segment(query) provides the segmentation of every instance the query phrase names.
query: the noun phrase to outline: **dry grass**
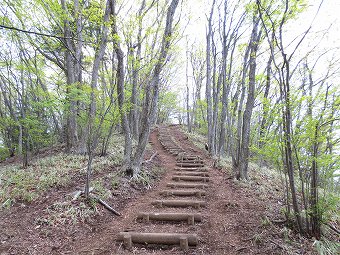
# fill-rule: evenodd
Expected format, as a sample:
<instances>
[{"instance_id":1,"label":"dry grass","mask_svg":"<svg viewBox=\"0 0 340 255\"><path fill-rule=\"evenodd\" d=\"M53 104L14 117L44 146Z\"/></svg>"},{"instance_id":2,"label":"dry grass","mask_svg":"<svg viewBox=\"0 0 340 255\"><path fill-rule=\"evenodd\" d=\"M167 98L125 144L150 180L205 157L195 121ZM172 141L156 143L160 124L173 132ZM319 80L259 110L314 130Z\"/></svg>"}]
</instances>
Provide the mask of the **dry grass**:
<instances>
[{"instance_id":1,"label":"dry grass","mask_svg":"<svg viewBox=\"0 0 340 255\"><path fill-rule=\"evenodd\" d=\"M59 152L53 155L49 155L35 159L27 169L23 169L20 163L15 163L3 166L1 166L0 177L0 208L8 208L14 203L18 201L26 202L30 202L38 198L44 192L53 187L64 187L70 184L71 181L74 176L83 175L85 174L87 165L87 157L82 155L75 155ZM92 170L93 174L100 173L112 166L121 164L123 157L123 150L124 140L122 136L114 136L110 144L107 157L95 157L92 164Z\"/></svg>"}]
</instances>

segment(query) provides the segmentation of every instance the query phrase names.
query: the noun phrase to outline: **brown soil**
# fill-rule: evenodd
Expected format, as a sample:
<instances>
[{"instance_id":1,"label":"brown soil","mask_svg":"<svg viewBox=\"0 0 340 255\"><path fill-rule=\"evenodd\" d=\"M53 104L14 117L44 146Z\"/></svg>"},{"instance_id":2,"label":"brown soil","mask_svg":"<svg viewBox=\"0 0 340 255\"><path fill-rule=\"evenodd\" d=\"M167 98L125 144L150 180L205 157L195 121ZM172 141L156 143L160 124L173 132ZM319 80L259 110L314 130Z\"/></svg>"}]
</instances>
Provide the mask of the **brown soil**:
<instances>
[{"instance_id":1,"label":"brown soil","mask_svg":"<svg viewBox=\"0 0 340 255\"><path fill-rule=\"evenodd\" d=\"M213 168L213 160L207 156L206 152L197 148L177 126L170 126L169 130L171 134L186 151L200 156L209 168L211 182L206 195L207 207L199 209L180 209L182 211L200 212L204 216L203 221L192 226L182 223L144 223L136 221L136 215L140 212L178 211L179 209L161 209L151 206L152 200L161 198L158 191L166 189L166 184L171 178L176 159L163 149L157 138L157 129L152 132L150 139L153 145L153 149L159 153L153 161L166 170L160 181L156 183L149 191L140 187L131 185L127 179L121 179L122 184L115 197L109 201L114 208L121 212L121 217L116 216L99 206L100 212L95 216L81 223L52 226L42 224L37 220L46 216L47 208L56 201L65 201L68 194L76 189L72 186L49 191L44 198L28 205L18 204L9 210L0 212L0 254L129 254L161 254L166 255L183 254L312 254L311 241L299 238L279 223L275 224L271 222L278 213L278 197L270 196L264 201L258 199L255 193L256 186L242 186L224 171ZM196 233L199 238L199 245L184 252L177 246L155 246L135 245L131 251L124 250L121 242L116 241L117 234L122 231L163 232ZM291 242L288 246L285 240Z\"/></svg>"}]
</instances>

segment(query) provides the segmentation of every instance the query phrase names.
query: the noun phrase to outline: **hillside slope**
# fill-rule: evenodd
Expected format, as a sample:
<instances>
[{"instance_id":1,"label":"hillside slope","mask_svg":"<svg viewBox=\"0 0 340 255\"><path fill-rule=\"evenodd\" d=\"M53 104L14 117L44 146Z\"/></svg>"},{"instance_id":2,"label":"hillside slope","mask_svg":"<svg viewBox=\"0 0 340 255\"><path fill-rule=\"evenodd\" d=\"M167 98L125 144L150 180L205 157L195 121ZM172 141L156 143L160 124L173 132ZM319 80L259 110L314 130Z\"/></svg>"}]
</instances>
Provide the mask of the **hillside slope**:
<instances>
[{"instance_id":1,"label":"hillside slope","mask_svg":"<svg viewBox=\"0 0 340 255\"><path fill-rule=\"evenodd\" d=\"M145 182L135 182L123 177L117 179L118 183L116 189L107 190L112 193L108 197L109 203L123 215L119 218L97 204L90 207L81 199L72 202L72 196L68 196L75 188L76 183L82 181L78 179L64 187L56 187L47 191L42 197L30 203L17 203L11 209L0 211L0 254L132 254L131 251L124 250L121 242L116 241L117 235L120 231L163 229L165 231L195 231L199 237L199 244L196 249L190 249L186 254L313 254L312 241L299 237L291 230L285 227L280 215L281 188L266 175L260 174L251 183L245 183L234 181L230 173L224 169L217 169L213 167L214 161L208 157L205 151L196 146L184 132L177 126L171 126L167 129L173 138L187 151L200 156L209 168L211 183L206 195L208 206L200 211L206 216L203 221L188 229L182 224L171 225L166 223L152 223L145 226L135 219L137 213L153 207L148 205L151 200L159 197L159 192L169 180L176 161L174 157L164 150L158 140L158 129L153 130L150 139L153 148L147 154L147 159L154 151L158 153L150 165L144 169L154 177L143 176ZM137 245L133 249L133 254L184 254L178 247L150 246L146 247ZM112 173L118 172L118 168L107 167L99 175L106 184L112 182ZM155 180L147 190L143 184L150 184L151 179Z\"/></svg>"}]
</instances>

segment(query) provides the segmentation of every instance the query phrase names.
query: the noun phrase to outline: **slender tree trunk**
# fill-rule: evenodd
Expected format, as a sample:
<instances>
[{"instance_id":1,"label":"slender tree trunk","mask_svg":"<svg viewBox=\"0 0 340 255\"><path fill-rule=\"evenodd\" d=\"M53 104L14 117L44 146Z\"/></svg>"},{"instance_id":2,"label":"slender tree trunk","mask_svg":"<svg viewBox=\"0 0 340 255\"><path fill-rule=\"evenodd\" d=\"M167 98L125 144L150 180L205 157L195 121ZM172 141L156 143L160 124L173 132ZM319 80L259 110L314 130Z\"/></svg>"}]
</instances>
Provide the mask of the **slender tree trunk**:
<instances>
[{"instance_id":1,"label":"slender tree trunk","mask_svg":"<svg viewBox=\"0 0 340 255\"><path fill-rule=\"evenodd\" d=\"M289 77L290 71L289 66L289 62L286 55L282 52L284 63L281 70L283 79L281 84L280 90L281 96L284 101L283 116L283 127L285 151L285 163L289 179L289 184L291 192L294 214L298 226L299 232L303 233L302 221L301 219L300 210L298 204L296 191L295 184L294 170L292 152L292 134L291 130L292 124L290 96L290 90Z\"/></svg>"},{"instance_id":2,"label":"slender tree trunk","mask_svg":"<svg viewBox=\"0 0 340 255\"><path fill-rule=\"evenodd\" d=\"M189 60L188 49L188 44L187 42L186 61L186 102L187 120L187 124L188 132L191 133L192 131L191 121L190 114L190 106L189 102L190 96L189 83L188 78L189 80L188 65Z\"/></svg>"},{"instance_id":3,"label":"slender tree trunk","mask_svg":"<svg viewBox=\"0 0 340 255\"><path fill-rule=\"evenodd\" d=\"M204 76L205 61L202 61L199 55L196 59L195 56L191 51L190 60L191 58L192 73L195 85L195 88L193 93L194 95L191 119L191 123L196 129L196 127L200 127L200 123L198 121L198 117L199 113L202 109L202 107L198 105L201 100L201 89Z\"/></svg>"},{"instance_id":4,"label":"slender tree trunk","mask_svg":"<svg viewBox=\"0 0 340 255\"><path fill-rule=\"evenodd\" d=\"M225 154L224 152L225 148L226 124L226 120L228 104L229 84L227 84L227 79L226 74L227 70L227 59L229 51L230 41L229 41L227 46L227 42L228 36L226 33L226 29L227 9L227 0L224 5L224 9L223 28L222 39L223 37L222 44L222 64L220 76L221 76L222 86L222 107L220 124L220 128L219 145L217 149L217 151L219 158L224 156ZM230 32L229 30L228 33Z\"/></svg>"},{"instance_id":5,"label":"slender tree trunk","mask_svg":"<svg viewBox=\"0 0 340 255\"><path fill-rule=\"evenodd\" d=\"M88 152L88 160L87 165L86 178L85 187L85 191L84 193L86 198L89 198L90 186L91 177L92 169L93 153L91 149L89 147Z\"/></svg>"},{"instance_id":6,"label":"slender tree trunk","mask_svg":"<svg viewBox=\"0 0 340 255\"><path fill-rule=\"evenodd\" d=\"M268 98L271 81L271 69L272 57L271 54L267 63L266 72L266 83L264 95L264 99L262 115L262 119L260 122L259 142L259 148L262 148L263 146L263 137L265 133L267 122L268 113L269 109L269 105Z\"/></svg>"},{"instance_id":7,"label":"slender tree trunk","mask_svg":"<svg viewBox=\"0 0 340 255\"><path fill-rule=\"evenodd\" d=\"M81 139L82 140L80 149L78 147L79 152L84 154L86 152L88 155L88 159L87 174L85 186L85 197L89 199L89 193L92 167L92 163L94 152L97 147L102 125L103 119L99 122L101 123L97 126L96 124L97 106L96 97L97 85L99 76L99 72L100 64L103 58L107 44L108 32L109 29L107 25L110 19L111 10L110 5L110 0L107 0L103 20L103 24L100 42L98 47L96 48L95 57L92 70L91 77L91 91L90 98L91 98L88 115L88 121L86 129L86 132ZM85 148L82 146L85 140ZM106 115L107 112L103 114Z\"/></svg>"},{"instance_id":8,"label":"slender tree trunk","mask_svg":"<svg viewBox=\"0 0 340 255\"><path fill-rule=\"evenodd\" d=\"M313 151L312 169L311 180L311 192L310 196L311 216L311 221L312 235L319 240L321 236L321 230L320 226L321 222L319 210L318 205L318 168L317 164L318 152L318 133L319 125L316 125L315 128L314 138Z\"/></svg>"},{"instance_id":9,"label":"slender tree trunk","mask_svg":"<svg viewBox=\"0 0 340 255\"><path fill-rule=\"evenodd\" d=\"M139 174L146 146L150 135L151 125L155 122L157 111L158 102L159 94L159 90L160 74L165 63L166 63L166 59L170 46L171 38L173 30L172 24L173 22L174 16L179 0L172 0L169 6L167 11L166 24L162 40L160 54L154 69L149 89L147 89L146 96L145 106L142 121L141 131L140 133L138 145L135 154L133 158L132 167L133 176L135 177Z\"/></svg>"},{"instance_id":10,"label":"slender tree trunk","mask_svg":"<svg viewBox=\"0 0 340 255\"><path fill-rule=\"evenodd\" d=\"M236 178L239 178L240 159L241 148L242 132L242 118L243 104L245 96L245 92L246 88L245 83L247 71L249 67L248 65L248 61L250 53L250 43L247 47L243 60L243 66L241 82L241 93L239 103L235 105L235 112L237 108L237 130L235 135L234 136L233 142L235 145L232 156L232 161L233 169Z\"/></svg>"},{"instance_id":11,"label":"slender tree trunk","mask_svg":"<svg viewBox=\"0 0 340 255\"><path fill-rule=\"evenodd\" d=\"M62 9L63 9L65 17L64 22L64 30L65 44L67 48L65 51L65 62L67 82L67 87L66 91L67 103L68 104L66 112L66 151L70 152L70 151L74 149L78 142L77 122L76 117L76 103L72 95L72 88L75 84L76 80L75 75L75 62L72 53L74 50L73 43L71 39L72 37L70 25L68 19L68 11L65 0L61 0Z\"/></svg>"},{"instance_id":12,"label":"slender tree trunk","mask_svg":"<svg viewBox=\"0 0 340 255\"><path fill-rule=\"evenodd\" d=\"M221 87L221 76L219 75L216 83L217 55L217 49L215 43L213 35L212 37L212 42L213 62L213 78L212 82L213 92L213 114L212 121L213 143L213 148L211 148L213 156L214 155L216 155L218 150L219 144L219 142L217 138L219 133L218 130L218 124L219 104L219 98Z\"/></svg>"},{"instance_id":13,"label":"slender tree trunk","mask_svg":"<svg viewBox=\"0 0 340 255\"><path fill-rule=\"evenodd\" d=\"M205 94L207 103L207 119L208 139L208 143L209 151L213 156L214 152L213 150L212 152L212 148L214 148L214 143L212 125L212 110L211 89L211 49L212 27L212 20L215 3L215 0L214 0L211 7L210 16L208 20L208 29L206 37L207 46L206 51L206 90Z\"/></svg>"},{"instance_id":14,"label":"slender tree trunk","mask_svg":"<svg viewBox=\"0 0 340 255\"><path fill-rule=\"evenodd\" d=\"M132 47L137 48L136 54L134 56L134 48L132 51L132 91L131 100L130 123L130 128L134 139L138 141L139 131L139 110L138 112L139 104L139 90L138 86L139 78L139 73L141 56L142 40L142 35L141 37L143 26L143 11L146 5L146 1L143 0L140 8L138 12L138 25L137 44Z\"/></svg>"},{"instance_id":15,"label":"slender tree trunk","mask_svg":"<svg viewBox=\"0 0 340 255\"><path fill-rule=\"evenodd\" d=\"M117 62L118 62L117 66L116 75L117 89L119 109L121 117L122 128L123 128L125 138L124 153L124 158L123 167L128 175L132 175L131 168L132 146L132 136L128 118L127 114L124 108L125 103L124 80L125 71L124 70L124 54L120 46L119 41L114 41L114 48L117 58ZM115 9L116 2L115 0L111 0L111 15L113 16L112 29L112 35L114 39L117 34L117 29ZM114 74L114 70L113 71Z\"/></svg>"},{"instance_id":16,"label":"slender tree trunk","mask_svg":"<svg viewBox=\"0 0 340 255\"><path fill-rule=\"evenodd\" d=\"M250 51L249 74L249 82L248 95L245 109L243 115L242 138L240 154L240 161L239 174L241 179L248 179L248 173L249 151L250 129L250 123L253 109L255 100L255 88L256 82L255 78L256 70L256 56L260 39L261 34L258 30L259 19L254 16L253 21L253 27L252 34L250 42Z\"/></svg>"}]
</instances>

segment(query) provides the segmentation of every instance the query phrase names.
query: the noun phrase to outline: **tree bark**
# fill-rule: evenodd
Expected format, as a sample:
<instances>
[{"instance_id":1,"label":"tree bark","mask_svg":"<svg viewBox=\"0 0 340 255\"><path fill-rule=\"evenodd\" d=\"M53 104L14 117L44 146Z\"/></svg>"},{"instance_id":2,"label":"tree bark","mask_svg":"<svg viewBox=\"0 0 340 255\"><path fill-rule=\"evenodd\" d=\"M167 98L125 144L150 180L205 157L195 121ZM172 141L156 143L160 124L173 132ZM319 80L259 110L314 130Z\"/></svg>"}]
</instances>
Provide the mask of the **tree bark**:
<instances>
[{"instance_id":1,"label":"tree bark","mask_svg":"<svg viewBox=\"0 0 340 255\"><path fill-rule=\"evenodd\" d=\"M190 114L190 106L189 102L190 96L189 83L188 79L189 79L188 67L189 57L188 47L188 43L187 42L186 53L186 102L187 120L187 124L188 132L191 133L192 131L191 121Z\"/></svg>"},{"instance_id":2,"label":"tree bark","mask_svg":"<svg viewBox=\"0 0 340 255\"><path fill-rule=\"evenodd\" d=\"M69 21L68 20L68 11L65 0L61 0L62 9L63 9L65 17L64 22L64 38L65 36L64 42L66 46L65 55L65 66L67 81L67 85L66 94L68 106L67 105L66 116L66 151L69 152L74 149L78 142L78 136L76 114L76 103L72 96L72 88L75 84L77 80L75 76L75 62L72 53L74 50L73 43L71 39L72 35Z\"/></svg>"},{"instance_id":3,"label":"tree bark","mask_svg":"<svg viewBox=\"0 0 340 255\"><path fill-rule=\"evenodd\" d=\"M243 117L242 119L243 104L245 96L246 84L245 86L246 75L249 67L248 62L249 57L250 53L250 44L249 44L246 49L245 54L243 60L243 65L241 83L240 88L241 86L241 92L240 99L238 103L239 104L235 104L235 112L237 108L237 129L236 134L233 135L233 142L235 145L235 147L232 153L232 160L233 170L235 174L236 178L239 178L240 158L241 151L242 131L242 123ZM238 93L237 91L234 98L238 98L239 91Z\"/></svg>"},{"instance_id":4,"label":"tree bark","mask_svg":"<svg viewBox=\"0 0 340 255\"><path fill-rule=\"evenodd\" d=\"M264 136L267 124L267 120L269 108L268 95L269 97L269 91L271 83L271 69L272 57L271 54L267 63L266 72L266 83L264 95L263 109L262 112L262 119L260 122L259 141L259 148L262 148L263 146L263 136Z\"/></svg>"},{"instance_id":5,"label":"tree bark","mask_svg":"<svg viewBox=\"0 0 340 255\"><path fill-rule=\"evenodd\" d=\"M260 39L262 33L258 31L259 19L254 15L253 22L253 28L250 42L249 47L250 45L250 51L249 74L249 80L248 95L245 109L243 115L242 138L240 154L240 161L239 173L240 179L248 179L248 173L249 151L250 129L250 123L253 109L255 100L255 90L256 82L255 78L256 72L256 61L258 46Z\"/></svg>"},{"instance_id":6,"label":"tree bark","mask_svg":"<svg viewBox=\"0 0 340 255\"><path fill-rule=\"evenodd\" d=\"M118 98L119 110L121 118L122 127L124 132L125 139L124 152L124 157L123 168L129 176L131 173L131 168L132 146L132 136L128 118L126 111L124 108L125 103L124 80L125 71L124 70L124 54L121 48L118 39L114 43L114 48L117 58L117 63L118 61L116 73L117 92ZM111 0L111 15L113 16L112 27L112 34L113 38L117 37L118 33L115 10L116 0ZM113 71L114 74L114 70Z\"/></svg>"},{"instance_id":7,"label":"tree bark","mask_svg":"<svg viewBox=\"0 0 340 255\"><path fill-rule=\"evenodd\" d=\"M214 151L212 151L212 148L214 148L213 130L212 127L212 110L211 89L211 81L212 83L211 76L211 49L212 27L212 21L215 4L215 0L214 0L211 8L210 15L208 21L208 30L206 36L206 44L207 42L206 49L206 89L205 93L207 104L207 119L208 141L208 147L209 153L213 155Z\"/></svg>"},{"instance_id":8,"label":"tree bark","mask_svg":"<svg viewBox=\"0 0 340 255\"><path fill-rule=\"evenodd\" d=\"M131 168L135 178L139 174L145 150L148 139L150 134L151 126L155 121L156 117L158 103L159 93L159 89L160 75L163 67L166 62L166 57L167 57L170 46L173 29L172 25L175 13L179 0L172 0L168 8L167 12L166 23L162 41L160 53L155 66L150 84L146 92L144 111L142 121L142 125L137 148L133 160Z\"/></svg>"}]
</instances>

